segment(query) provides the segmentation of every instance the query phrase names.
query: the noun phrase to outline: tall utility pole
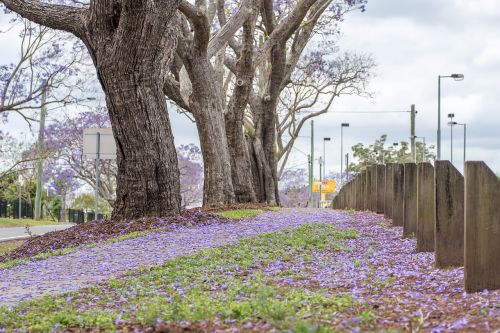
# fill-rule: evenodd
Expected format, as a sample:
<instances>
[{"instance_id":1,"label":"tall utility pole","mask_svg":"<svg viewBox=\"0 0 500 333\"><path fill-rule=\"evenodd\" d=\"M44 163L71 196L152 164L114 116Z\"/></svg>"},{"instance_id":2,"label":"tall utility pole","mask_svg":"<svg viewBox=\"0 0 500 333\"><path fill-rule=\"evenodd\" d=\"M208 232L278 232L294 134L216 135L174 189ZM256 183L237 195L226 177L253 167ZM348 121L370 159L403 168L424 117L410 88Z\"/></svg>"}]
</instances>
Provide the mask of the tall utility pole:
<instances>
[{"instance_id":1,"label":"tall utility pole","mask_svg":"<svg viewBox=\"0 0 500 333\"><path fill-rule=\"evenodd\" d=\"M310 198L310 207L314 206L313 205L313 201L312 186L314 179L314 120L311 120L311 143L310 162L311 167L310 174L311 193Z\"/></svg>"},{"instance_id":2,"label":"tall utility pole","mask_svg":"<svg viewBox=\"0 0 500 333\"><path fill-rule=\"evenodd\" d=\"M413 163L416 163L416 152L415 133L415 127L416 111L414 103L413 105L412 103L410 112L411 116L411 130L410 128L411 151Z\"/></svg>"},{"instance_id":3,"label":"tall utility pole","mask_svg":"<svg viewBox=\"0 0 500 333\"><path fill-rule=\"evenodd\" d=\"M308 180L309 184L308 193L308 206L311 207L312 207L312 200L313 194L312 190L313 184L312 172L313 166L311 158L311 157L310 153L308 156Z\"/></svg>"},{"instance_id":4,"label":"tall utility pole","mask_svg":"<svg viewBox=\"0 0 500 333\"><path fill-rule=\"evenodd\" d=\"M35 220L40 220L41 218L42 185L43 169L44 155L45 123L47 110L46 108L47 92L47 88L44 88L42 92L40 122L38 137L37 148L37 153L38 157L37 164L36 194L35 199L35 209L34 216Z\"/></svg>"},{"instance_id":5,"label":"tall utility pole","mask_svg":"<svg viewBox=\"0 0 500 333\"><path fill-rule=\"evenodd\" d=\"M319 162L319 166L320 184L320 193L319 208L323 208L323 201L322 182L322 165L323 161L321 156L320 155Z\"/></svg>"}]
</instances>

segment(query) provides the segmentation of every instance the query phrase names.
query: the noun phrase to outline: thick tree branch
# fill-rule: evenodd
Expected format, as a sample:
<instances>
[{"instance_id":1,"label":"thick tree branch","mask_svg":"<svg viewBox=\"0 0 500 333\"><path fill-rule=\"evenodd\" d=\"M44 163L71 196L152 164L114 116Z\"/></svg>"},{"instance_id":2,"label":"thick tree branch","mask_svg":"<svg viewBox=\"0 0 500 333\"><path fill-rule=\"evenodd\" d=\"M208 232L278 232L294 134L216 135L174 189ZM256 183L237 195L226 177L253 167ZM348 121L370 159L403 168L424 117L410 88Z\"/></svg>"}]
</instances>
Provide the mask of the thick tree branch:
<instances>
[{"instance_id":1,"label":"thick tree branch","mask_svg":"<svg viewBox=\"0 0 500 333\"><path fill-rule=\"evenodd\" d=\"M84 27L85 17L89 10L83 8L79 8L63 5L50 4L35 0L0 0L7 8L27 19L41 25L54 29L70 32L79 37L83 36L84 32Z\"/></svg>"},{"instance_id":2,"label":"thick tree branch","mask_svg":"<svg viewBox=\"0 0 500 333\"><path fill-rule=\"evenodd\" d=\"M209 37L210 39L210 33L208 20L205 14L200 9L186 1L187 0L182 0L179 6L179 10L188 18L192 25L194 30L194 43L195 49L199 52L203 53L207 52Z\"/></svg>"},{"instance_id":3,"label":"thick tree branch","mask_svg":"<svg viewBox=\"0 0 500 333\"><path fill-rule=\"evenodd\" d=\"M252 10L251 6L254 0L244 0L241 4L239 9L236 14L231 17L222 27L211 39L208 46L208 57L210 58L217 53L220 49L226 45L234 35L242 26L246 20L251 16Z\"/></svg>"}]
</instances>

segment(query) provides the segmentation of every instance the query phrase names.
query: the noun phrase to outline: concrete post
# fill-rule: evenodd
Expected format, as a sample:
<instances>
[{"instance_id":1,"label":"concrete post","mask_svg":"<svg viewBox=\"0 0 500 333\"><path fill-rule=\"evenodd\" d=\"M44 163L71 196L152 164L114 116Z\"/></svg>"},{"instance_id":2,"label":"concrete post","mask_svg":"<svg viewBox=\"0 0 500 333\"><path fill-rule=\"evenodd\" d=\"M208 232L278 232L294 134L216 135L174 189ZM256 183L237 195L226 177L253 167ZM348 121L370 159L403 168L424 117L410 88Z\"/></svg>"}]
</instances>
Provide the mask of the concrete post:
<instances>
[{"instance_id":1,"label":"concrete post","mask_svg":"<svg viewBox=\"0 0 500 333\"><path fill-rule=\"evenodd\" d=\"M357 208L360 212L364 210L364 188L366 176L366 171L363 170L357 177L358 181L357 194Z\"/></svg>"},{"instance_id":2,"label":"concrete post","mask_svg":"<svg viewBox=\"0 0 500 333\"><path fill-rule=\"evenodd\" d=\"M434 236L435 214L435 201L434 194L435 196L434 179L434 167L429 163L419 163L417 166L417 252L434 252Z\"/></svg>"},{"instance_id":3,"label":"concrete post","mask_svg":"<svg viewBox=\"0 0 500 333\"><path fill-rule=\"evenodd\" d=\"M494 173L488 168L484 162L465 162L465 169L465 282L465 288L469 293L485 289L492 290L500 288L500 181Z\"/></svg>"},{"instance_id":4,"label":"concrete post","mask_svg":"<svg viewBox=\"0 0 500 333\"><path fill-rule=\"evenodd\" d=\"M392 218L393 198L393 177L394 163L387 163L386 166L385 184L385 188L384 213L387 218Z\"/></svg>"},{"instance_id":5,"label":"concrete post","mask_svg":"<svg viewBox=\"0 0 500 333\"><path fill-rule=\"evenodd\" d=\"M372 171L371 182L371 192L369 193L370 197L370 211L375 212L377 211L377 167L378 166L374 165L369 167Z\"/></svg>"},{"instance_id":6,"label":"concrete post","mask_svg":"<svg viewBox=\"0 0 500 333\"><path fill-rule=\"evenodd\" d=\"M360 206L360 210L364 211L365 209L366 211L365 201L366 203L366 170L363 170L360 177L361 178L360 180L361 186L360 184L361 189Z\"/></svg>"},{"instance_id":7,"label":"concrete post","mask_svg":"<svg viewBox=\"0 0 500 333\"><path fill-rule=\"evenodd\" d=\"M392 214L393 226L403 226L404 216L404 164L395 164L393 167L393 195Z\"/></svg>"},{"instance_id":8,"label":"concrete post","mask_svg":"<svg viewBox=\"0 0 500 333\"><path fill-rule=\"evenodd\" d=\"M403 237L408 238L416 235L417 229L417 168L415 163L404 163L404 201L403 208L404 206L403 221Z\"/></svg>"},{"instance_id":9,"label":"concrete post","mask_svg":"<svg viewBox=\"0 0 500 333\"><path fill-rule=\"evenodd\" d=\"M374 166L368 166L367 169L367 175L366 182L367 180L366 189L366 209L370 211L372 211L373 207L373 194L376 189L376 185L374 189L374 183L373 181L375 177L374 168Z\"/></svg>"},{"instance_id":10,"label":"concrete post","mask_svg":"<svg viewBox=\"0 0 500 333\"><path fill-rule=\"evenodd\" d=\"M436 267L440 268L454 266L463 266L464 260L464 178L456 168L448 161L435 161L435 168L435 257Z\"/></svg>"},{"instance_id":11,"label":"concrete post","mask_svg":"<svg viewBox=\"0 0 500 333\"><path fill-rule=\"evenodd\" d=\"M386 166L382 164L380 164L376 166L377 178L377 193L376 191L377 199L377 207L376 212L380 214L384 214L385 202L385 180Z\"/></svg>"}]
</instances>

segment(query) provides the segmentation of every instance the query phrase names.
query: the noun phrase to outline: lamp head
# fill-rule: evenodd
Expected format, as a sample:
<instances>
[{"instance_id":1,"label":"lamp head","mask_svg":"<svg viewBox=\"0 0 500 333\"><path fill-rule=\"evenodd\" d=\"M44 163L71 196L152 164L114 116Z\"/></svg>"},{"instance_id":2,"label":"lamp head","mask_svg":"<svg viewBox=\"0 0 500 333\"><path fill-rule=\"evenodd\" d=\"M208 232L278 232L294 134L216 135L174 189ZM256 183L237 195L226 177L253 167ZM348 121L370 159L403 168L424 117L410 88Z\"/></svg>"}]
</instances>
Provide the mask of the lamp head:
<instances>
[{"instance_id":1,"label":"lamp head","mask_svg":"<svg viewBox=\"0 0 500 333\"><path fill-rule=\"evenodd\" d=\"M349 123L342 123L341 126L344 127L349 127Z\"/></svg>"},{"instance_id":2,"label":"lamp head","mask_svg":"<svg viewBox=\"0 0 500 333\"><path fill-rule=\"evenodd\" d=\"M331 138L330 137L326 137L322 139L325 141L331 141Z\"/></svg>"},{"instance_id":3,"label":"lamp head","mask_svg":"<svg viewBox=\"0 0 500 333\"><path fill-rule=\"evenodd\" d=\"M451 113L447 115L449 116L447 117L452 118L456 116L452 113Z\"/></svg>"},{"instance_id":4,"label":"lamp head","mask_svg":"<svg viewBox=\"0 0 500 333\"><path fill-rule=\"evenodd\" d=\"M450 77L452 78L456 81L460 81L464 80L464 74L451 74Z\"/></svg>"}]
</instances>

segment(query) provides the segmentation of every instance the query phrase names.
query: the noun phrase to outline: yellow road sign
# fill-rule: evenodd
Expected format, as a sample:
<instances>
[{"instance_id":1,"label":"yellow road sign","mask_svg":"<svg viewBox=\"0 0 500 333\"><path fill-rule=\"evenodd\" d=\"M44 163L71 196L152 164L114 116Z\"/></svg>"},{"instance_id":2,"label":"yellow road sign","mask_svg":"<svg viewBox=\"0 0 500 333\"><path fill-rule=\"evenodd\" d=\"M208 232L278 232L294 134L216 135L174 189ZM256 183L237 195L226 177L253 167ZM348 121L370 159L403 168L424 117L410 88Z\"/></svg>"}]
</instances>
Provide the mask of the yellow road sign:
<instances>
[{"instance_id":1,"label":"yellow road sign","mask_svg":"<svg viewBox=\"0 0 500 333\"><path fill-rule=\"evenodd\" d=\"M330 180L326 179L321 182L318 180L314 180L313 183L313 192L320 192L320 184L321 186L321 192L324 193L334 193L336 189L336 181L334 180Z\"/></svg>"}]
</instances>

